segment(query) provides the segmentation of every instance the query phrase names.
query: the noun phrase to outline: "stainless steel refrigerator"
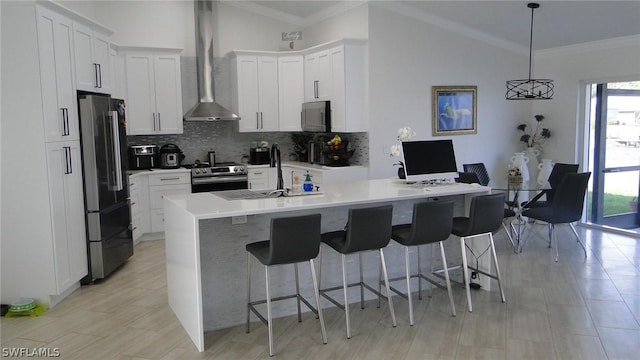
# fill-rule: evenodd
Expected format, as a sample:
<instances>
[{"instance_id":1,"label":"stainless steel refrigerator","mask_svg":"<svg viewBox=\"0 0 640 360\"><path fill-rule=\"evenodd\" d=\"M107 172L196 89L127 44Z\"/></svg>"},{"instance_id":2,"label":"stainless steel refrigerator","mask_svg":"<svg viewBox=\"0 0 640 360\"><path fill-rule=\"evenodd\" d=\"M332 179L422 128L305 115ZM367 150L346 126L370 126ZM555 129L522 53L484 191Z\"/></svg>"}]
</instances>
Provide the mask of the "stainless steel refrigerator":
<instances>
[{"instance_id":1,"label":"stainless steel refrigerator","mask_svg":"<svg viewBox=\"0 0 640 360\"><path fill-rule=\"evenodd\" d=\"M128 165L124 116L124 102L105 95L78 92L78 101L83 167L88 245L89 273L82 283L87 283L106 277L124 263L133 253L133 244L126 176Z\"/></svg>"}]
</instances>

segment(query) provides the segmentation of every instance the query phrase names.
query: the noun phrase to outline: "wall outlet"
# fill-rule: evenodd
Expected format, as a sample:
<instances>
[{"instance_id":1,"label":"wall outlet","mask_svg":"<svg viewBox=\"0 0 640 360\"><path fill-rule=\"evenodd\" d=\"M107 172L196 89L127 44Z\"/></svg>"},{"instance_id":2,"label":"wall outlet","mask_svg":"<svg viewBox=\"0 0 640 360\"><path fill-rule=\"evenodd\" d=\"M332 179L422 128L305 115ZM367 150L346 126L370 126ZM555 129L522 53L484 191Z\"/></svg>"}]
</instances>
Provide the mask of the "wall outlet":
<instances>
[{"instance_id":1,"label":"wall outlet","mask_svg":"<svg viewBox=\"0 0 640 360\"><path fill-rule=\"evenodd\" d=\"M231 218L232 224L246 224L247 222L247 216L245 215L241 216L234 216Z\"/></svg>"}]
</instances>

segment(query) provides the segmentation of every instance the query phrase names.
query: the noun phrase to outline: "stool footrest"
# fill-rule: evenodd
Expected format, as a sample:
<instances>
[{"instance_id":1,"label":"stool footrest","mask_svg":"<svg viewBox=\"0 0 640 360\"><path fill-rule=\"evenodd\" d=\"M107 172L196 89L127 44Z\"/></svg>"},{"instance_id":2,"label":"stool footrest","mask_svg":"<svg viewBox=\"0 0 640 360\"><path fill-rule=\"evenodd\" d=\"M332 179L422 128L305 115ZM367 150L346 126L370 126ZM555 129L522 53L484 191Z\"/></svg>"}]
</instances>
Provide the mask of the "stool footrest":
<instances>
[{"instance_id":1,"label":"stool footrest","mask_svg":"<svg viewBox=\"0 0 640 360\"><path fill-rule=\"evenodd\" d=\"M340 303L334 299L330 296L326 294L326 292L339 290L343 290L343 286L334 286L336 287L327 288L319 290L320 295L327 299L337 307L344 311L345 309L345 305ZM388 300L388 297L374 289L366 283L362 282L355 282L357 283L348 284L346 288L361 286L372 292L374 294L387 300Z\"/></svg>"},{"instance_id":2,"label":"stool footrest","mask_svg":"<svg viewBox=\"0 0 640 360\"><path fill-rule=\"evenodd\" d=\"M497 276L490 274L482 270L480 270L474 267L470 266L468 266L468 269L470 269L476 272L484 275L496 280L499 280Z\"/></svg>"},{"instance_id":3,"label":"stool footrest","mask_svg":"<svg viewBox=\"0 0 640 360\"><path fill-rule=\"evenodd\" d=\"M318 310L313 306L301 295L294 294L292 295L282 296L270 299L272 302L290 299L294 298L298 298L304 303L307 308L317 316L318 316ZM267 300L265 299L251 302L247 304L248 308L266 325L268 325L268 322L260 313L255 307L255 305L266 304Z\"/></svg>"}]
</instances>

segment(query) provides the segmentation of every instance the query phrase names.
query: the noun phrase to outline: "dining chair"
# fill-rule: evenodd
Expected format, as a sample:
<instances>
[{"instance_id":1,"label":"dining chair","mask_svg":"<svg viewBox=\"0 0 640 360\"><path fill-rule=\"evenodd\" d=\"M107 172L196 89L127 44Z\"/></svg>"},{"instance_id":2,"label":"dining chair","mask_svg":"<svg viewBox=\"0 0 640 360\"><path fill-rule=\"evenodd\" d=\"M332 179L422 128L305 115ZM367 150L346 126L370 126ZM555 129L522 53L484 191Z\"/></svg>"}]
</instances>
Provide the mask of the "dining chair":
<instances>
[{"instance_id":1,"label":"dining chair","mask_svg":"<svg viewBox=\"0 0 640 360\"><path fill-rule=\"evenodd\" d=\"M560 183L566 174L574 174L578 172L579 165L577 164L556 163L553 168L549 176L548 181L550 185L550 189L543 189L530 200L521 204L522 208L530 208L550 206L557 187L558 187ZM539 199L546 194L546 200L539 200Z\"/></svg>"},{"instance_id":2,"label":"dining chair","mask_svg":"<svg viewBox=\"0 0 640 360\"><path fill-rule=\"evenodd\" d=\"M550 206L530 208L524 209L522 215L529 218L546 222L549 226L549 248L554 242L556 253L555 261L558 262L558 249L557 234L555 230L555 225L564 224L568 224L576 237L584 252L585 258L587 257L586 247L582 242L575 228L572 223L581 219L583 211L585 195L591 173L586 171L585 173L565 174L561 182L557 187Z\"/></svg>"}]
</instances>

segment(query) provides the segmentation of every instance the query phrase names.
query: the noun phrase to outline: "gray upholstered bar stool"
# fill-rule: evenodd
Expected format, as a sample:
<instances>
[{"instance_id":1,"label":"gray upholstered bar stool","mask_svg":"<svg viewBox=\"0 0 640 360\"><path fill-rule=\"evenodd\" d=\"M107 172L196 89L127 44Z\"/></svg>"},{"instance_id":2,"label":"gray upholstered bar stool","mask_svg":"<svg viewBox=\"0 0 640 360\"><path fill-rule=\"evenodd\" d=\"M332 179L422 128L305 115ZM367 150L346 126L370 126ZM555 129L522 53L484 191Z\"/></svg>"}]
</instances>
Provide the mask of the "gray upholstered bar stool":
<instances>
[{"instance_id":1,"label":"gray upholstered bar stool","mask_svg":"<svg viewBox=\"0 0 640 360\"><path fill-rule=\"evenodd\" d=\"M380 264L386 287L386 295L392 320L392 326L396 327L396 321L388 278L383 249L390 242L392 222L392 205L354 209L349 209L348 222L344 230L322 233L322 241L341 254L342 266L342 277L343 285L329 288L322 289L321 281L322 277L320 276L320 294L326 298L337 307L345 311L347 338L351 338L349 307L347 292L347 287L360 286L361 308L364 308L364 288L379 296L379 298L384 296L379 291L364 283L363 276L363 265L362 252L370 250L378 250L380 255ZM346 270L346 255L358 253L359 257L359 268L360 282L347 285ZM344 305L329 296L326 292L343 289ZM322 273L322 246L320 252L320 274Z\"/></svg>"},{"instance_id":2,"label":"gray upholstered bar stool","mask_svg":"<svg viewBox=\"0 0 640 360\"><path fill-rule=\"evenodd\" d=\"M410 283L410 278L415 276L418 280L418 295L421 300L422 280L425 280L434 285L444 288L440 283L424 275L421 270L420 246L431 244L431 252L433 256L433 245L439 244L445 279L453 317L456 313L443 243L451 234L453 219L454 201L428 201L414 204L412 223L393 226L391 238L405 248L405 277L396 278L389 281L406 280L407 291L406 295L391 286L391 290L408 300L410 325L414 325L413 307ZM417 268L417 274L410 275L409 247L416 247L418 263ZM433 273L433 257L432 255L431 268Z\"/></svg>"},{"instance_id":3,"label":"gray upholstered bar stool","mask_svg":"<svg viewBox=\"0 0 640 360\"><path fill-rule=\"evenodd\" d=\"M463 263L462 267L464 283L466 290L468 309L472 313L472 306L470 288L470 282L468 269L471 269L478 273L483 274L498 281L502 302L506 301L502 285L501 279L493 238L493 232L497 231L501 226L504 215L504 205L505 197L504 193L498 193L487 195L479 195L471 198L469 217L454 217L453 223L452 233L460 238L460 243ZM492 275L476 268L468 265L466 253L466 240L481 236L489 236L489 245L495 268L496 275Z\"/></svg>"},{"instance_id":4,"label":"gray upholstered bar stool","mask_svg":"<svg viewBox=\"0 0 640 360\"><path fill-rule=\"evenodd\" d=\"M319 301L319 293L313 260L318 254L320 245L321 223L321 214L314 214L305 216L277 218L271 219L271 235L270 240L251 243L246 245L247 255L247 313L246 332L250 332L250 311L254 312L259 319L268 326L269 344L270 357L274 355L272 315L270 302L293 298L297 299L298 322L302 321L300 305L301 301L313 312L318 316L322 333L323 343L327 344L327 339L324 321ZM296 294L271 299L269 288L269 266L294 263L296 287ZM251 254L265 266L266 300L251 301ZM300 293L298 278L298 263L309 261L312 280L317 309L312 306ZM262 316L254 305L267 303L267 320Z\"/></svg>"}]
</instances>

